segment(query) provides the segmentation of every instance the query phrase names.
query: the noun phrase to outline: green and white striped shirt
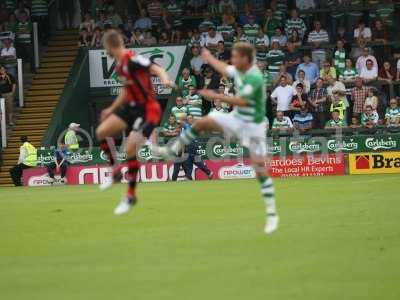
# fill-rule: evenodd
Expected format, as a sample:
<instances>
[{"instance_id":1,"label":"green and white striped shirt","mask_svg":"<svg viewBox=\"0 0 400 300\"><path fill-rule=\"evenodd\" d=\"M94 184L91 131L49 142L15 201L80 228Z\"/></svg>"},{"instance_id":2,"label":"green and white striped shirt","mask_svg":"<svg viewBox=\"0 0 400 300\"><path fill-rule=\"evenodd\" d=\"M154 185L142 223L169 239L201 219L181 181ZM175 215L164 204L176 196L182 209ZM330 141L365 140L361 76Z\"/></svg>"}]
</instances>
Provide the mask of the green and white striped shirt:
<instances>
[{"instance_id":1,"label":"green and white striped shirt","mask_svg":"<svg viewBox=\"0 0 400 300\"><path fill-rule=\"evenodd\" d=\"M298 30L296 31L299 33L300 37L303 37L307 29L304 21L300 18L291 18L287 20L285 26L285 31L288 36L290 36L294 30Z\"/></svg>"},{"instance_id":2,"label":"green and white striped shirt","mask_svg":"<svg viewBox=\"0 0 400 300\"><path fill-rule=\"evenodd\" d=\"M253 65L250 69L243 73L238 70L233 66L229 65L226 70L229 77L233 78L235 86L235 93L248 101L248 106L242 107L234 107L234 115L240 119L247 122L251 122L259 124L265 121L266 93L263 76L257 66Z\"/></svg>"},{"instance_id":3,"label":"green and white striped shirt","mask_svg":"<svg viewBox=\"0 0 400 300\"><path fill-rule=\"evenodd\" d=\"M345 70L346 53L344 49L340 50L336 50L334 54L334 65L339 75L342 74Z\"/></svg>"},{"instance_id":4,"label":"green and white striped shirt","mask_svg":"<svg viewBox=\"0 0 400 300\"><path fill-rule=\"evenodd\" d=\"M251 43L254 44L255 41L258 34L258 33L260 26L256 23L252 25L250 24L246 24L243 26L243 30L245 34Z\"/></svg>"},{"instance_id":5,"label":"green and white striped shirt","mask_svg":"<svg viewBox=\"0 0 400 300\"><path fill-rule=\"evenodd\" d=\"M34 16L47 16L48 14L48 5L47 0L32 0L31 15Z\"/></svg>"},{"instance_id":6,"label":"green and white striped shirt","mask_svg":"<svg viewBox=\"0 0 400 300\"><path fill-rule=\"evenodd\" d=\"M194 119L198 119L202 117L203 113L202 115L202 108L198 106L190 105L187 106L188 110L188 114L193 116Z\"/></svg>"},{"instance_id":7,"label":"green and white striped shirt","mask_svg":"<svg viewBox=\"0 0 400 300\"><path fill-rule=\"evenodd\" d=\"M16 26L16 39L17 43L24 44L29 44L31 43L31 39L32 25L31 23L27 21L28 22L22 23L23 22L18 22Z\"/></svg>"},{"instance_id":8,"label":"green and white striped shirt","mask_svg":"<svg viewBox=\"0 0 400 300\"><path fill-rule=\"evenodd\" d=\"M279 72L280 68L280 67L283 63L285 56L284 52L278 49L275 50L273 49L268 52L266 57L268 62L268 70L274 75Z\"/></svg>"},{"instance_id":9,"label":"green and white striped shirt","mask_svg":"<svg viewBox=\"0 0 400 300\"><path fill-rule=\"evenodd\" d=\"M293 124L290 118L284 115L282 120L278 120L277 118L274 118L272 128L275 129L284 129L293 128Z\"/></svg>"}]
</instances>

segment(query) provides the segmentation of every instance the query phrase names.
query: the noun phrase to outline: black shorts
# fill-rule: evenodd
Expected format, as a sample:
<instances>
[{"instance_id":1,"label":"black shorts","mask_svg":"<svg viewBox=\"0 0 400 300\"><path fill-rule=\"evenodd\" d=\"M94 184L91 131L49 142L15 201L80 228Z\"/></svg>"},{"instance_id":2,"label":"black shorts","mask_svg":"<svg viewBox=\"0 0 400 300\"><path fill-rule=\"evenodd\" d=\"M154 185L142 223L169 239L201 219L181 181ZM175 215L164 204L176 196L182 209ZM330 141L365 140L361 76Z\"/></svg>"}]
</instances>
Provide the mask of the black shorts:
<instances>
[{"instance_id":1,"label":"black shorts","mask_svg":"<svg viewBox=\"0 0 400 300\"><path fill-rule=\"evenodd\" d=\"M136 105L132 106L129 104L125 104L119 108L115 113L118 117L122 119L127 125L126 131L128 135L131 131L139 132L142 133L144 137L149 138L156 126L152 124L146 122L146 115L144 106Z\"/></svg>"}]
</instances>

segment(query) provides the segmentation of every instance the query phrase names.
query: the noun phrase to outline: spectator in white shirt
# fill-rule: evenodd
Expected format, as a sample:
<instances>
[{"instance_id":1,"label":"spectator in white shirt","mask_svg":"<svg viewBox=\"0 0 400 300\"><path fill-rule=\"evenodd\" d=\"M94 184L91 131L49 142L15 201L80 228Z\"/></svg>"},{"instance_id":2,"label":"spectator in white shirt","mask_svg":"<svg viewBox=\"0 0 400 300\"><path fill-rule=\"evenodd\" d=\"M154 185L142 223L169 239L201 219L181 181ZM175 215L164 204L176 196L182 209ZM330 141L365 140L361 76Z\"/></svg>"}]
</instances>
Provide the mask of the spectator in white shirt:
<instances>
[{"instance_id":1,"label":"spectator in white shirt","mask_svg":"<svg viewBox=\"0 0 400 300\"><path fill-rule=\"evenodd\" d=\"M5 39L3 42L3 47L0 55L1 59L5 61L4 64L9 74L10 74L15 78L17 74L15 59L17 58L16 54L16 50L15 47L13 47L11 39Z\"/></svg>"},{"instance_id":2,"label":"spectator in white shirt","mask_svg":"<svg viewBox=\"0 0 400 300\"><path fill-rule=\"evenodd\" d=\"M366 40L367 42L370 41L371 41L372 35L371 29L368 27L366 27L364 21L360 21L357 28L355 28L354 33L354 38L357 39L362 38Z\"/></svg>"},{"instance_id":3,"label":"spectator in white shirt","mask_svg":"<svg viewBox=\"0 0 400 300\"><path fill-rule=\"evenodd\" d=\"M373 60L369 59L366 62L366 68L364 68L361 70L360 77L364 79L365 82L376 80L378 76L378 69L376 64L374 64Z\"/></svg>"},{"instance_id":4,"label":"spectator in white shirt","mask_svg":"<svg viewBox=\"0 0 400 300\"><path fill-rule=\"evenodd\" d=\"M200 55L200 49L197 47L193 46L191 49L192 53L192 58L190 61L191 69L193 70L194 74L199 75L201 72L202 68L204 64L204 61Z\"/></svg>"},{"instance_id":5,"label":"spectator in white shirt","mask_svg":"<svg viewBox=\"0 0 400 300\"><path fill-rule=\"evenodd\" d=\"M366 68L366 64L367 60L372 60L374 65L377 66L378 66L376 58L372 55L371 56L370 51L368 47L364 47L362 51L362 55L357 59L356 65L356 69L359 75L360 73L361 75L362 70Z\"/></svg>"},{"instance_id":6,"label":"spectator in white shirt","mask_svg":"<svg viewBox=\"0 0 400 300\"><path fill-rule=\"evenodd\" d=\"M276 104L277 106L277 111L281 111L285 113L285 115L288 115L290 111L289 107L291 102L294 95L296 95L296 90L290 85L288 85L287 79L285 76L281 76L280 81L280 85L272 92L271 96L272 102Z\"/></svg>"},{"instance_id":7,"label":"spectator in white shirt","mask_svg":"<svg viewBox=\"0 0 400 300\"><path fill-rule=\"evenodd\" d=\"M322 29L322 26L320 21L315 21L314 24L314 30L310 32L308 37L308 41L312 46L312 61L317 64L318 67L321 67L322 61L323 63L326 59L326 50L320 45L327 44L329 41L329 36L326 30Z\"/></svg>"},{"instance_id":8,"label":"spectator in white shirt","mask_svg":"<svg viewBox=\"0 0 400 300\"><path fill-rule=\"evenodd\" d=\"M221 33L217 32L214 26L210 26L206 35L202 38L201 45L203 47L207 47L207 48L212 50L216 50L218 45L218 42L223 41L224 41L223 37L222 37Z\"/></svg>"}]
</instances>

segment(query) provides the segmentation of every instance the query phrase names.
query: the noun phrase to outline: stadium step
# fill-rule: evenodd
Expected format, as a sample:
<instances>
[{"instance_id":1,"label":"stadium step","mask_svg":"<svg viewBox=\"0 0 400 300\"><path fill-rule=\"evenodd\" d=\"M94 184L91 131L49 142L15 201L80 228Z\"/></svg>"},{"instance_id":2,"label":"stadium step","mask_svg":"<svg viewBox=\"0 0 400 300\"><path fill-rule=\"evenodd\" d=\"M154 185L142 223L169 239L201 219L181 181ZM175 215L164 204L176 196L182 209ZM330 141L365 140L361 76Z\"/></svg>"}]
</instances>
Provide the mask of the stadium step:
<instances>
[{"instance_id":1,"label":"stadium step","mask_svg":"<svg viewBox=\"0 0 400 300\"><path fill-rule=\"evenodd\" d=\"M65 30L56 32L49 42L47 49L41 60L41 65L32 79L32 84L25 94L25 105L22 109L15 123L16 123L8 139L8 146L4 150L2 156L2 166L0 166L0 186L11 186L12 182L8 172L10 168L16 164L19 155L20 137L26 135L35 147L39 148L61 94L62 94L72 66L78 52L77 39L78 34L76 30Z\"/></svg>"},{"instance_id":2,"label":"stadium step","mask_svg":"<svg viewBox=\"0 0 400 300\"><path fill-rule=\"evenodd\" d=\"M77 50L67 50L63 49L65 50L59 50L50 52L45 56L49 58L52 57L74 57L74 59L77 53Z\"/></svg>"},{"instance_id":3,"label":"stadium step","mask_svg":"<svg viewBox=\"0 0 400 300\"><path fill-rule=\"evenodd\" d=\"M41 68L36 72L39 74L59 73L63 72L64 73L69 73L70 69L70 67L57 67L55 68Z\"/></svg>"},{"instance_id":4,"label":"stadium step","mask_svg":"<svg viewBox=\"0 0 400 300\"><path fill-rule=\"evenodd\" d=\"M32 86L30 90L41 90L46 89L50 90L57 89L63 89L64 87L64 83L56 83L56 84L48 82L47 84L43 83L37 83L33 85Z\"/></svg>"},{"instance_id":5,"label":"stadium step","mask_svg":"<svg viewBox=\"0 0 400 300\"><path fill-rule=\"evenodd\" d=\"M65 57L48 57L41 60L42 63L59 62L70 62L72 64L74 60L74 56L67 56Z\"/></svg>"},{"instance_id":6,"label":"stadium step","mask_svg":"<svg viewBox=\"0 0 400 300\"><path fill-rule=\"evenodd\" d=\"M42 68L52 68L67 67L71 67L73 63L74 62L69 62L62 61L58 62L42 62L41 65Z\"/></svg>"}]
</instances>

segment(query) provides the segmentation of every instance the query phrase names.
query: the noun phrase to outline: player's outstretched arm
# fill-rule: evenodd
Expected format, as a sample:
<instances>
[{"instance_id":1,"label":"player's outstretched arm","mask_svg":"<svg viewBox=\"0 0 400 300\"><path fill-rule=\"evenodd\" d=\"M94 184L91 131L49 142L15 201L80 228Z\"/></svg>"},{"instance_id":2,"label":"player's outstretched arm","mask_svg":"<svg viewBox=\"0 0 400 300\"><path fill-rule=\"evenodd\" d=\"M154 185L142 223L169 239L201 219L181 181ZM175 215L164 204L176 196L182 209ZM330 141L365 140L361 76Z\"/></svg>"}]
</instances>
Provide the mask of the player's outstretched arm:
<instances>
[{"instance_id":1,"label":"player's outstretched arm","mask_svg":"<svg viewBox=\"0 0 400 300\"><path fill-rule=\"evenodd\" d=\"M167 72L161 67L156 64L152 63L150 67L150 73L160 78L162 84L172 88L175 87L175 84L171 81Z\"/></svg>"},{"instance_id":2,"label":"player's outstretched arm","mask_svg":"<svg viewBox=\"0 0 400 300\"><path fill-rule=\"evenodd\" d=\"M203 48L201 54L202 58L205 62L206 63L212 66L216 71L224 76L229 76L229 74L227 72L227 68L228 66L229 65L224 62L219 60L211 54L209 50L205 48Z\"/></svg>"},{"instance_id":3,"label":"player's outstretched arm","mask_svg":"<svg viewBox=\"0 0 400 300\"><path fill-rule=\"evenodd\" d=\"M242 107L248 106L248 101L244 98L241 96L236 95L232 96L225 95L217 93L212 90L208 89L204 89L199 91L199 94L209 101L212 101L216 99L233 106L237 106Z\"/></svg>"}]
</instances>

